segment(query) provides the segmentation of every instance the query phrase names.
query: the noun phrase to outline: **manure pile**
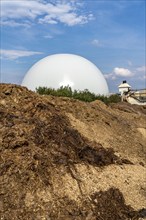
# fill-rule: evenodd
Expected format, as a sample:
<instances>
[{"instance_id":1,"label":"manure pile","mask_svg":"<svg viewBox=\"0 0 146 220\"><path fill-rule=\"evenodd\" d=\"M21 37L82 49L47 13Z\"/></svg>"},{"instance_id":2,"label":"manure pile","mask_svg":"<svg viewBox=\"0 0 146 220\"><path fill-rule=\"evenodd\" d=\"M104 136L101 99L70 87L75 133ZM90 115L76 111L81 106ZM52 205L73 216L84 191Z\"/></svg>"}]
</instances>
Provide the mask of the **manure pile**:
<instances>
[{"instance_id":1,"label":"manure pile","mask_svg":"<svg viewBox=\"0 0 146 220\"><path fill-rule=\"evenodd\" d=\"M99 101L91 103L86 103L71 99L48 96L41 96L28 90L24 87L8 84L1 84L0 87L0 159L0 220L94 220L140 220L145 219L146 215L145 202L145 156L146 106L132 106L128 104L121 103L108 106Z\"/></svg>"}]
</instances>

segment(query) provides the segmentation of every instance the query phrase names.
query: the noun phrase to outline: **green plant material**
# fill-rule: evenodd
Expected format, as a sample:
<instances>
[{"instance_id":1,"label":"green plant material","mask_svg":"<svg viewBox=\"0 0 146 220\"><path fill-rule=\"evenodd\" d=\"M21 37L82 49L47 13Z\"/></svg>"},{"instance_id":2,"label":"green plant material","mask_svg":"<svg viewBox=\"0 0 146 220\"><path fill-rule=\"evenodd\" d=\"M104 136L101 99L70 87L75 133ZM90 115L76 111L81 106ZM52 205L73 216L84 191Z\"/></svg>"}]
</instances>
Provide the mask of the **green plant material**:
<instances>
[{"instance_id":1,"label":"green plant material","mask_svg":"<svg viewBox=\"0 0 146 220\"><path fill-rule=\"evenodd\" d=\"M99 95L99 94L97 95L91 92L87 89L83 90L84 91L76 90L71 90L73 89L69 86L64 86L66 87L61 86L60 88L56 89L52 88L42 87L36 88L36 92L42 95L50 95L62 97L68 97L76 99L87 102L91 102L97 100L99 100L105 103L105 104L116 103L121 101L120 96L118 94L114 94L109 96Z\"/></svg>"}]
</instances>

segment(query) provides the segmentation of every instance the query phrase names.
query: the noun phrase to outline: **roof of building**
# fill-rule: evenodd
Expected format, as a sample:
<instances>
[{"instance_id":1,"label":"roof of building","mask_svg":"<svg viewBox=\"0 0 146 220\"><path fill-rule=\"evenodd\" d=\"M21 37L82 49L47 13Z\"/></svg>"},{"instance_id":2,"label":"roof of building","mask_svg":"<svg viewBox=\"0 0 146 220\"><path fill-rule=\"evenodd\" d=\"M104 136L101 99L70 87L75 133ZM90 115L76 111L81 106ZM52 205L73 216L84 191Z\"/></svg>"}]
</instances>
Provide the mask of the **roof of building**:
<instances>
[{"instance_id":1,"label":"roof of building","mask_svg":"<svg viewBox=\"0 0 146 220\"><path fill-rule=\"evenodd\" d=\"M122 88L131 88L131 86L127 83L122 83L117 87Z\"/></svg>"}]
</instances>

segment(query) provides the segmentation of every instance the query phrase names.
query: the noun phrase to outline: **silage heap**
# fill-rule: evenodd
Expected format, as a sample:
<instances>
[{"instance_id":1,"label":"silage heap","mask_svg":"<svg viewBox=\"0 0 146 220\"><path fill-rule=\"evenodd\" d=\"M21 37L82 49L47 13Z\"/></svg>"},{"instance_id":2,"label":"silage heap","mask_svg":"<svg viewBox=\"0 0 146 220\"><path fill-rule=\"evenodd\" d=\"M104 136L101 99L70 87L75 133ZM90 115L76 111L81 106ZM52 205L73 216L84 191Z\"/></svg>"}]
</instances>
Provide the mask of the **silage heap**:
<instances>
[{"instance_id":1,"label":"silage heap","mask_svg":"<svg viewBox=\"0 0 146 220\"><path fill-rule=\"evenodd\" d=\"M128 104L115 104L108 107L98 100L92 103L86 103L71 99L48 96L41 96L30 91L23 87L6 84L1 84L0 88L1 94L1 103L0 107L1 123L1 133L0 182L1 186L0 191L0 210L1 220L18 219L38 220L47 219L54 220L59 219L66 220L75 219L92 220L96 219L103 220L111 220L142 219L146 216L145 209L145 155L146 107L132 106Z\"/></svg>"}]
</instances>

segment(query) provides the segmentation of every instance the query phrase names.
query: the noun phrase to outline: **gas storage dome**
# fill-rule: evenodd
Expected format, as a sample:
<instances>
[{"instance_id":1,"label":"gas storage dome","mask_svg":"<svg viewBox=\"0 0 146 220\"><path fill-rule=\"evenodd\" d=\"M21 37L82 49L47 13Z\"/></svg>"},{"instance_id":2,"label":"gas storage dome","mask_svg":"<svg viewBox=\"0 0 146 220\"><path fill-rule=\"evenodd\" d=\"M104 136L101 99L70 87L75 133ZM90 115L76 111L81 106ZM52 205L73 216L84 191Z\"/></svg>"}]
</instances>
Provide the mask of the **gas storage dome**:
<instances>
[{"instance_id":1,"label":"gas storage dome","mask_svg":"<svg viewBox=\"0 0 146 220\"><path fill-rule=\"evenodd\" d=\"M81 91L87 89L91 92L95 93L96 94L107 95L109 93L107 83L102 73L101 72L93 63L86 59L80 56L71 54L54 54L56 55L51 55L46 57L42 59L32 66L26 74L22 82L22 86L26 86L30 90L34 91L39 87L43 87L54 88L56 89L62 86L70 86L72 89L81 90Z\"/></svg>"}]
</instances>

